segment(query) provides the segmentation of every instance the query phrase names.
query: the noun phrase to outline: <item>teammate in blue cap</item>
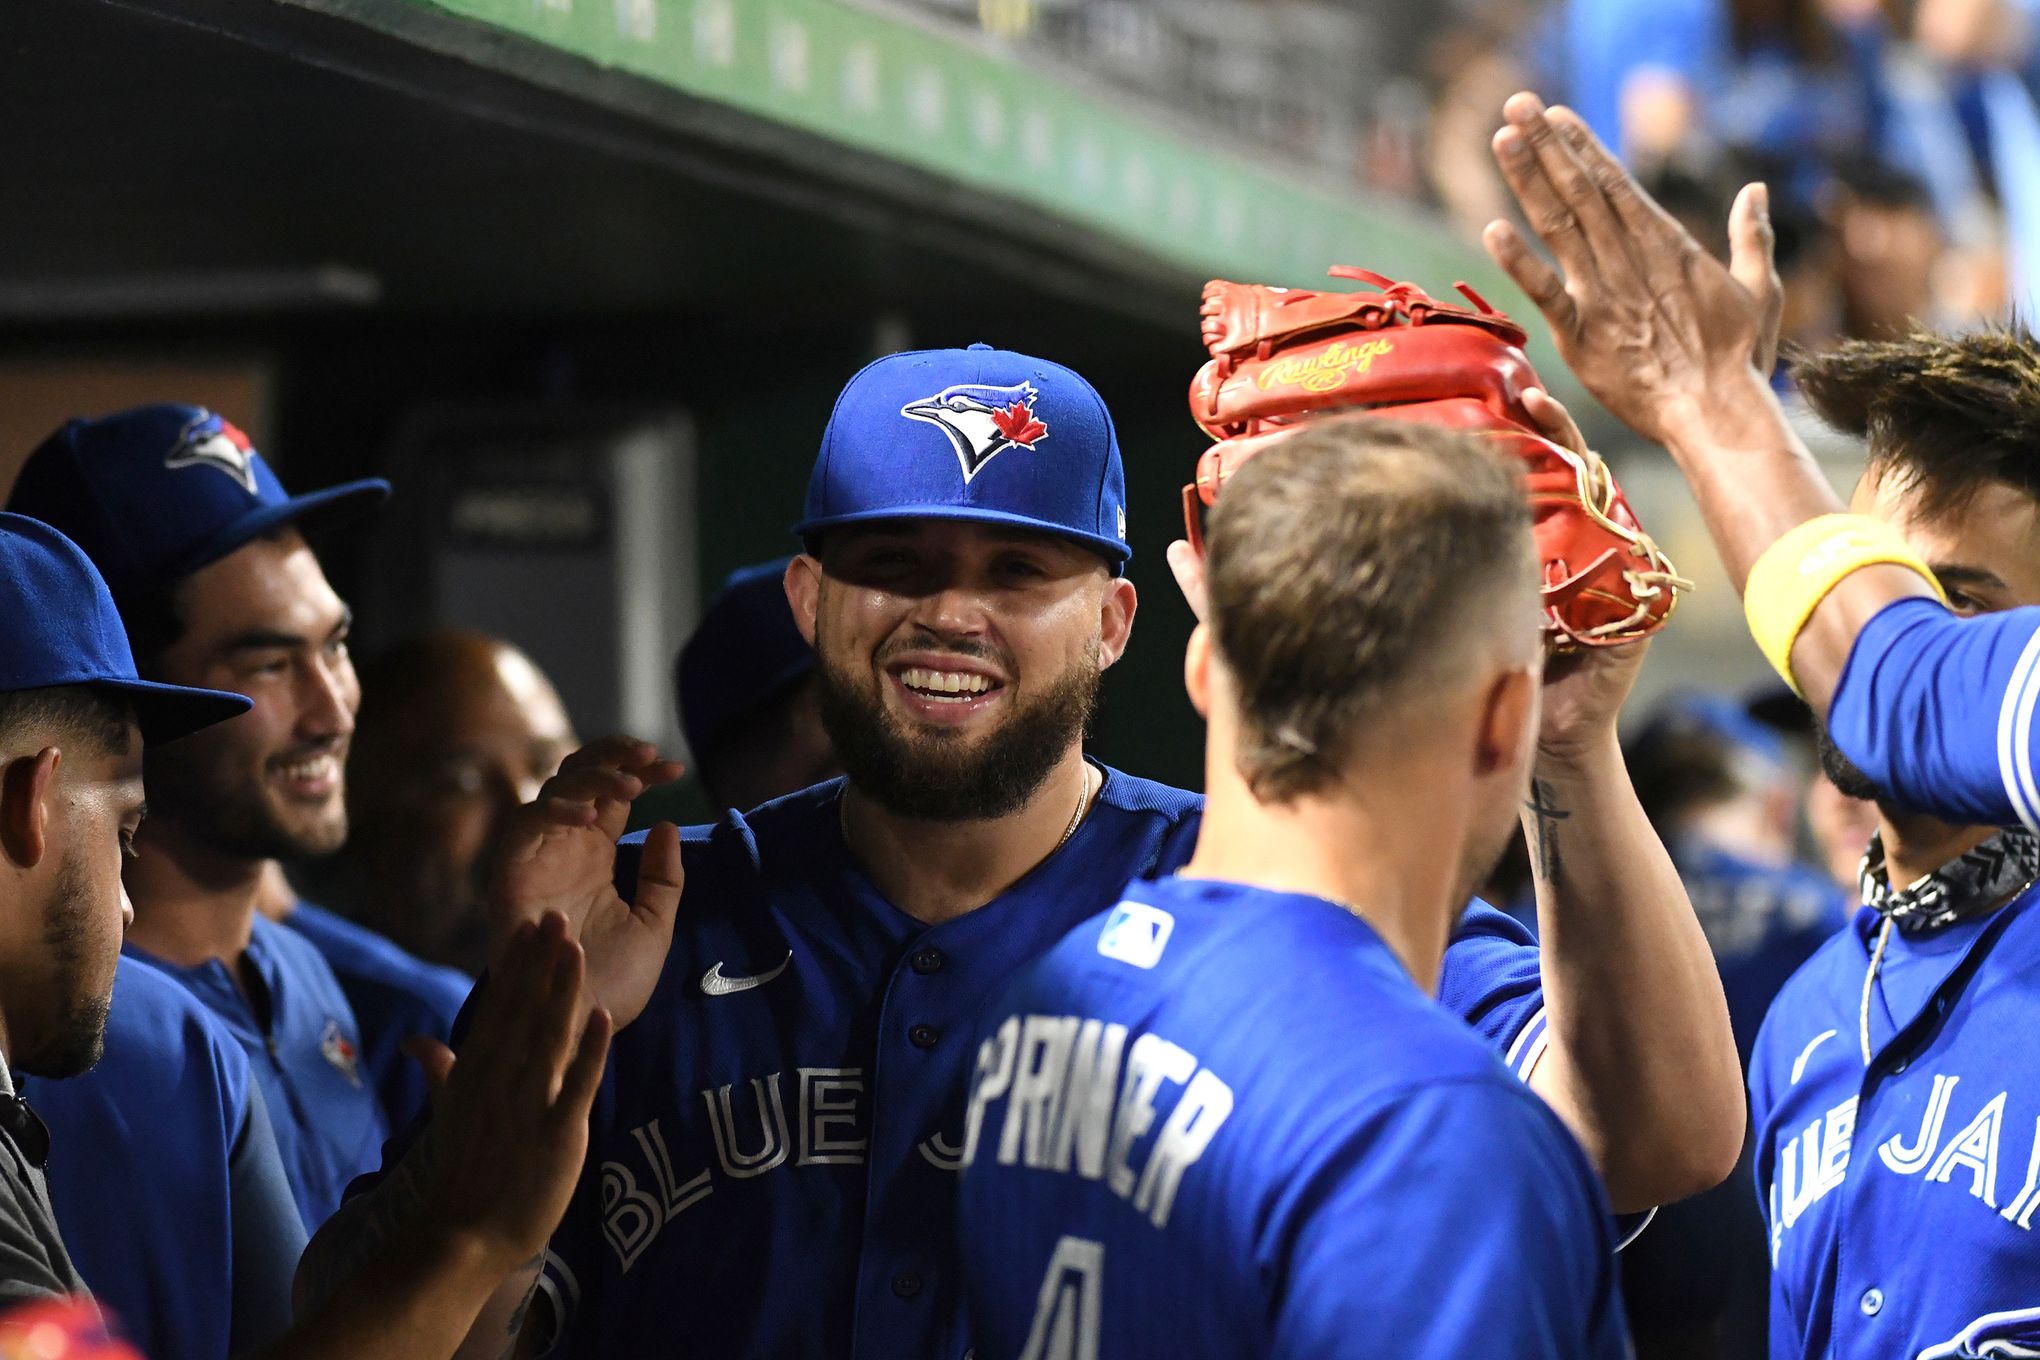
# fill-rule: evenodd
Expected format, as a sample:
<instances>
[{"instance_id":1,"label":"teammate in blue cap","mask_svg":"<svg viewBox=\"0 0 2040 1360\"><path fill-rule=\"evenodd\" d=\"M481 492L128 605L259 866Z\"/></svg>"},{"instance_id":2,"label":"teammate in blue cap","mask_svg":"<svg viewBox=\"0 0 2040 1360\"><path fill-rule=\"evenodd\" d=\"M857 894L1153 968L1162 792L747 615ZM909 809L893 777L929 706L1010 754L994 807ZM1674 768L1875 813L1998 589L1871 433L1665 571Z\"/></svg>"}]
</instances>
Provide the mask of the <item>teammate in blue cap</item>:
<instances>
[{"instance_id":1,"label":"teammate in blue cap","mask_svg":"<svg viewBox=\"0 0 2040 1360\"><path fill-rule=\"evenodd\" d=\"M386 484L363 481L291 498L244 435L221 417L197 408L165 405L65 425L30 455L11 494L9 508L47 521L73 537L103 571L146 672L246 692L256 701L250 716L152 755L147 775L157 812L125 877L138 908L128 950L170 972L219 1018L247 1053L265 1098L303 1221L311 1229L333 1210L347 1181L372 1165L387 1127L355 1014L333 969L309 940L259 917L254 903L269 862L278 856L330 853L344 836L343 765L358 695L346 649L348 612L326 581L300 532L354 513L386 496ZM94 1136L118 1141L134 1135L114 1124Z\"/></svg>"},{"instance_id":2,"label":"teammate in blue cap","mask_svg":"<svg viewBox=\"0 0 2040 1360\"><path fill-rule=\"evenodd\" d=\"M1607 1203L1594 1171L1562 1122L1454 1015L1431 1000L1462 907L1515 831L1535 751L1541 657L1529 515L1509 469L1461 434L1348 417L1312 425L1258 455L1229 483L1208 524L1207 616L1190 640L1185 680L1207 724L1205 813L1195 853L1174 875L1131 883L1120 903L1076 927L986 1008L965 1127L959 1223L976 1351L986 1357L1482 1356L1485 1360L1616 1360L1627 1355Z\"/></svg>"},{"instance_id":3,"label":"teammate in blue cap","mask_svg":"<svg viewBox=\"0 0 2040 1360\"><path fill-rule=\"evenodd\" d=\"M686 899L679 929L599 883L533 883L511 847L498 905L511 914L557 904L574 916L599 992L622 1026L581 1191L552 1245L522 1345L533 1351L554 1331L562 1354L828 1355L957 1356L967 1349L953 1211L972 1027L990 992L1134 879L1179 868L1195 841L1201 799L1086 761L1081 744L1101 673L1126 647L1136 606L1126 564L1123 475L1111 423L1098 393L1059 364L985 347L892 355L863 370L840 396L816 464L786 593L815 653L822 714L849 775L685 834ZM1585 673L1540 765L1547 893L1562 922L1547 1014L1538 956L1506 918L1476 907L1448 954L1442 988L1450 1004L1576 1121L1626 1209L1688 1193L1726 1173L1741 1133L1734 1050L1703 938L1621 775L1612 724L1634 655ZM633 744L598 744L570 762L539 799L597 873L655 756ZM374 1242L364 1220L402 1221L401 1198L386 1185L354 1202L310 1246L307 1260ZM619 855L619 880L670 881L668 834L656 828ZM522 1290L511 1285L481 1325L505 1326Z\"/></svg>"},{"instance_id":4,"label":"teammate in blue cap","mask_svg":"<svg viewBox=\"0 0 2040 1360\"><path fill-rule=\"evenodd\" d=\"M225 1296L231 1254L218 1237L243 1225L222 1225L202 1203L223 1163L231 1127L202 1129L240 1108L215 1088L234 1084L229 1062L240 1054L199 1029L170 1035L156 1056L173 1069L132 1090L143 1101L118 1112L146 1134L137 1148L73 1147L54 1135L10 1086L14 1075L35 1075L41 1092L55 1092L97 1061L116 985L124 1005L150 970L133 963L116 973L122 930L131 916L119 870L144 814L144 750L247 712L244 696L139 680L121 619L103 581L77 546L39 521L0 513L0 968L0 1086L10 1098L0 1101L0 1303L82 1291L43 1183L46 1162L86 1161L120 1185L151 1181L201 1208L178 1234L159 1233L140 1205L116 1206L96 1220L67 1211L73 1236L118 1237L142 1231L151 1248L192 1258L163 1272L201 1295L172 1304L217 1350L272 1360L421 1360L450 1356L499 1278L543 1241L570 1194L611 1029L605 1015L591 1009L579 951L557 915L518 930L502 949L491 994L475 1008L467 1045L418 1161L429 1169L411 1183L424 1212L375 1259L352 1264L340 1286L269 1346L198 1315L206 1300ZM198 1339L175 1336L173 1353L200 1354ZM107 1165L124 1154L137 1166Z\"/></svg>"},{"instance_id":5,"label":"teammate in blue cap","mask_svg":"<svg viewBox=\"0 0 2040 1360\"><path fill-rule=\"evenodd\" d=\"M813 673L813 650L799 630L785 596L784 577L792 559L781 558L732 572L678 655L675 668L679 712L695 776L717 812L727 808L747 809L839 774L842 768L821 722Z\"/></svg>"},{"instance_id":6,"label":"teammate in blue cap","mask_svg":"<svg viewBox=\"0 0 2040 1360\"><path fill-rule=\"evenodd\" d=\"M1666 444L1694 490L1761 648L1825 721L1830 774L1879 801L1879 830L1862 871L1865 909L1786 985L1759 1034L1750 1077L1757 1167L1774 1253L1771 1355L1948 1359L2040 1354L2040 1094L2033 1089L2030 1033L2040 1005L2040 819L2034 815L2036 657L2040 659L2040 346L2024 327L1848 343L1794 365L1799 386L1819 413L1869 443L1869 464L1848 514L1780 410L1765 379L1776 338L1778 291L1760 185L1745 190L1731 218L1732 265L1713 263L1569 117L1517 95L1496 150L1531 222L1555 223L1562 277L1497 226L1490 239L1509 268L1553 318L1561 350L1589 388L1637 431Z\"/></svg>"}]
</instances>

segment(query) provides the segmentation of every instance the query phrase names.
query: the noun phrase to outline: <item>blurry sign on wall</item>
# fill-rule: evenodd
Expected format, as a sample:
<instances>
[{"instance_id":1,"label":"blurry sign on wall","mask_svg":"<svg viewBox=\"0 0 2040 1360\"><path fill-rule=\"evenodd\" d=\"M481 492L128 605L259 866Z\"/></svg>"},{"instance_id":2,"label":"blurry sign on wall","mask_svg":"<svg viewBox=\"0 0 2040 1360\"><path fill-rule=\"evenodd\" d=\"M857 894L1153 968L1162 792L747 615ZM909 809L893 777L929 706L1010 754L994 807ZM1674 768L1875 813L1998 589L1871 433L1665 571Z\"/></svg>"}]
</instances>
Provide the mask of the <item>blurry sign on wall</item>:
<instances>
[{"instance_id":1,"label":"blurry sign on wall","mask_svg":"<svg viewBox=\"0 0 2040 1360\"><path fill-rule=\"evenodd\" d=\"M552 677L584 736L623 730L679 749L672 685L672 659L693 624L698 599L692 426L677 410L618 412L545 408L526 411L430 410L408 421L390 460L390 476L399 488L372 566L377 645L428 627L453 626L496 634L519 644Z\"/></svg>"}]
</instances>

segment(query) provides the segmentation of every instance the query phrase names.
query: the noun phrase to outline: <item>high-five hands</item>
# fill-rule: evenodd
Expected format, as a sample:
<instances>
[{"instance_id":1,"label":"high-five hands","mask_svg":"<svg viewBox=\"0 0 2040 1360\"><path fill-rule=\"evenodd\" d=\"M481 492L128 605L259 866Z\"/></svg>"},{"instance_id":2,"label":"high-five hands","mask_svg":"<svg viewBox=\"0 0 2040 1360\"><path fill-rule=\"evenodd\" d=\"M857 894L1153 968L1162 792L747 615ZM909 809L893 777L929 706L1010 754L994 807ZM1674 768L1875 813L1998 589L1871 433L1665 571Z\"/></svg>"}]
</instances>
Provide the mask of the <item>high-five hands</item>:
<instances>
[{"instance_id":1,"label":"high-five hands","mask_svg":"<svg viewBox=\"0 0 2040 1360\"><path fill-rule=\"evenodd\" d=\"M469 1032L435 1102L431 1132L438 1152L420 1178L420 1191L436 1228L476 1244L499 1273L507 1273L541 1251L568 1204L585 1159L590 1108L601 1079L612 1029L608 1014L591 1006L580 947L568 938L565 918L549 912L539 923L519 925L505 945L476 1001Z\"/></svg>"},{"instance_id":2,"label":"high-five hands","mask_svg":"<svg viewBox=\"0 0 2040 1360\"><path fill-rule=\"evenodd\" d=\"M643 1011L663 968L684 883L678 830L666 822L652 828L642 848L633 898L627 903L615 888L616 841L624 832L632 799L647 788L679 777L680 764L661 759L653 745L613 736L593 743L569 756L533 802L518 810L499 852L489 904L499 933L556 912L564 919L566 935L585 952L587 985L595 1004L607 1011L620 1031Z\"/></svg>"},{"instance_id":3,"label":"high-five hands","mask_svg":"<svg viewBox=\"0 0 2040 1360\"><path fill-rule=\"evenodd\" d=\"M1565 108L1546 109L1534 94L1518 93L1504 107L1506 122L1493 139L1495 157L1531 228L1551 251L1558 269L1538 257L1508 222L1490 222L1483 235L1489 253L1545 314L1563 359L1591 393L1638 434L1664 444L1707 423L1714 395L1768 375L1776 357L1783 292L1773 262L1767 191L1762 184L1747 185L1736 198L1729 220L1730 262L1719 263L1650 198L1577 116Z\"/></svg>"}]
</instances>

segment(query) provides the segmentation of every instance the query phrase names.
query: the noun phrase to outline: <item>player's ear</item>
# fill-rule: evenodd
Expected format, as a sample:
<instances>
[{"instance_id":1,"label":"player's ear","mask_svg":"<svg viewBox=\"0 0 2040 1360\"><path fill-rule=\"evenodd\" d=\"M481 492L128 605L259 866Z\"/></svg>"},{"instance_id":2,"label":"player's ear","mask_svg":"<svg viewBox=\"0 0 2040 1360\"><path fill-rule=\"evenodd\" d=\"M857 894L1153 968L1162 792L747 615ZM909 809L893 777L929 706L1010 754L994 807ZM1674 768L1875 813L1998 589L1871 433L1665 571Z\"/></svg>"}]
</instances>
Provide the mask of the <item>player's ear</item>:
<instances>
[{"instance_id":1,"label":"player's ear","mask_svg":"<svg viewBox=\"0 0 2040 1360\"><path fill-rule=\"evenodd\" d=\"M798 628L810 646L814 644L820 585L821 565L815 557L804 553L794 557L789 563L784 578L784 588Z\"/></svg>"},{"instance_id":2,"label":"player's ear","mask_svg":"<svg viewBox=\"0 0 2040 1360\"><path fill-rule=\"evenodd\" d=\"M1123 655L1130 637L1137 605L1137 592L1131 581L1122 576L1108 579L1101 606L1100 668L1110 667Z\"/></svg>"},{"instance_id":3,"label":"player's ear","mask_svg":"<svg viewBox=\"0 0 2040 1360\"><path fill-rule=\"evenodd\" d=\"M13 866L25 870L34 869L48 853L52 825L55 817L56 777L62 758L58 748L48 746L33 756L20 756L0 765L0 855Z\"/></svg>"},{"instance_id":4,"label":"player's ear","mask_svg":"<svg viewBox=\"0 0 2040 1360\"><path fill-rule=\"evenodd\" d=\"M1184 683L1192 705L1201 718L1208 720L1210 716L1212 656L1209 629L1200 623L1194 627L1186 648L1184 663Z\"/></svg>"},{"instance_id":5,"label":"player's ear","mask_svg":"<svg viewBox=\"0 0 2040 1360\"><path fill-rule=\"evenodd\" d=\"M1481 777L1515 771L1528 760L1536 740L1539 719L1540 691L1538 670L1533 666L1515 666L1494 673L1481 695L1476 730L1477 740L1473 756L1475 773Z\"/></svg>"}]
</instances>

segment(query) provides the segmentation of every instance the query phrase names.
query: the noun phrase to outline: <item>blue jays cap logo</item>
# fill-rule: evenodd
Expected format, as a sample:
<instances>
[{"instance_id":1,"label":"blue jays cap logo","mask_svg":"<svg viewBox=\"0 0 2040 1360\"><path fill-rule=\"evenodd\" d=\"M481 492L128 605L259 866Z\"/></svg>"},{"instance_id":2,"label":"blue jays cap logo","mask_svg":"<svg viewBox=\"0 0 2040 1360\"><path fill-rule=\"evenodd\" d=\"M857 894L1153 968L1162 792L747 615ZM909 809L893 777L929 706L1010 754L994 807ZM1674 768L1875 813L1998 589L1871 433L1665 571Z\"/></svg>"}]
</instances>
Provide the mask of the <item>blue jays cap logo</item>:
<instances>
[{"instance_id":1,"label":"blue jays cap logo","mask_svg":"<svg viewBox=\"0 0 2040 1360\"><path fill-rule=\"evenodd\" d=\"M937 426L949 439L959 459L966 485L997 454L1014 447L1031 448L1050 433L1047 425L1036 417L1034 406L1038 393L1032 384L1024 383L1012 386L958 384L901 407L900 415Z\"/></svg>"},{"instance_id":2,"label":"blue jays cap logo","mask_svg":"<svg viewBox=\"0 0 2040 1360\"><path fill-rule=\"evenodd\" d=\"M164 466L173 469L196 466L211 466L231 476L251 495L259 492L251 460L254 450L246 435L230 422L210 411L203 411L180 430L177 442L165 459Z\"/></svg>"}]
</instances>

